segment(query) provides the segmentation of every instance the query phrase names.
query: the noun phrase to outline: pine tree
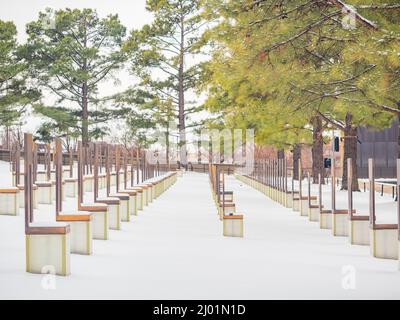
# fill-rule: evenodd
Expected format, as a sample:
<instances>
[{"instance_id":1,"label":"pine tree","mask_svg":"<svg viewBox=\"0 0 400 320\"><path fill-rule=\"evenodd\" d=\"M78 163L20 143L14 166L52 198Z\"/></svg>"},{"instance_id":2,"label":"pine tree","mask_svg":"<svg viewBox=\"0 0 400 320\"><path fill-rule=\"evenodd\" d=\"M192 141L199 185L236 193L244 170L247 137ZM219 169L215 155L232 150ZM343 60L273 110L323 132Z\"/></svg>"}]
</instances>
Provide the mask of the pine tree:
<instances>
[{"instance_id":1,"label":"pine tree","mask_svg":"<svg viewBox=\"0 0 400 320\"><path fill-rule=\"evenodd\" d=\"M98 85L111 77L114 72L120 69L126 58L121 49L126 30L120 22L117 15L110 15L105 18L99 18L95 10L89 9L72 9L59 10L54 13L53 24L48 25L48 20L51 13L49 9L45 12L41 12L37 21L32 22L27 25L28 40L27 49L27 57L30 63L32 76L38 81L39 85L58 97L56 108L61 107L55 112L54 107L48 108L41 108L40 112L57 123L57 117L64 113L63 117L69 119L80 127L83 144L87 144L90 139L90 126L124 115L125 110L116 110L108 108L99 108L107 99L107 97L101 97L98 92Z\"/></svg>"},{"instance_id":2,"label":"pine tree","mask_svg":"<svg viewBox=\"0 0 400 320\"><path fill-rule=\"evenodd\" d=\"M24 58L24 48L18 45L16 38L17 34L16 28L13 22L0 21L0 126L5 126L7 129L16 124L18 124L22 116L27 110L28 106L37 103L40 97L40 92L29 85L28 74L27 70L28 65Z\"/></svg>"},{"instance_id":3,"label":"pine tree","mask_svg":"<svg viewBox=\"0 0 400 320\"><path fill-rule=\"evenodd\" d=\"M354 170L354 179L358 178L355 164L357 159L356 136L358 125L373 125L377 127L386 127L390 122L392 117L384 109L378 110L361 103L354 105L354 100L361 92L356 83L372 70L371 66L364 63L358 63L346 58L346 52L352 43L360 44L377 31L375 23L356 12L351 12L360 27L355 29L344 28L342 20L348 13L349 7L345 6L343 1L322 2L314 1L299 4L291 1L249 1L244 4L233 1L227 1L221 4L213 0L205 1L206 9L211 18L221 16L219 25L208 33L209 41L214 47L214 54L210 66L212 76L208 104L210 110L217 108L224 110L228 118L256 127L259 142L274 145L278 148L284 146L307 142L313 138L315 170L322 171L322 129L328 127L344 131L345 149L343 168L345 178L347 157L352 157ZM345 188L347 179L343 179L343 187ZM314 137L309 136L314 130Z\"/></svg>"},{"instance_id":4,"label":"pine tree","mask_svg":"<svg viewBox=\"0 0 400 320\"><path fill-rule=\"evenodd\" d=\"M181 149L180 156L182 164L187 165L187 149L186 142L187 128L198 124L187 124L188 116L201 110L200 106L194 105L188 107L189 103L185 98L188 93L194 88L199 76L199 66L194 63L190 64L189 58L196 53L196 45L203 23L199 15L200 1L196 0L146 0L146 9L154 14L154 22L150 25L146 25L141 29L132 31L126 47L131 56L132 62L132 73L141 79L143 87L157 96L159 100L172 102L178 119Z\"/></svg>"}]
</instances>

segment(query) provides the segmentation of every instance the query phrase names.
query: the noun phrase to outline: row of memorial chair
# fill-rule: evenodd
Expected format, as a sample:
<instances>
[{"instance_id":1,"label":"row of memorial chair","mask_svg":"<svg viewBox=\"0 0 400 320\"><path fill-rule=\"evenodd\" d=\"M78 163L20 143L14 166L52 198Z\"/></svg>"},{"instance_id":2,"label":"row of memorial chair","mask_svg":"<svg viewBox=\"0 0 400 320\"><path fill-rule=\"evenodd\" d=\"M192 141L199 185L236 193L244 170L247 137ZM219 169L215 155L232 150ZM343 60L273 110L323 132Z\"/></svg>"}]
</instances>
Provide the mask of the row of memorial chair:
<instances>
[{"instance_id":1,"label":"row of memorial chair","mask_svg":"<svg viewBox=\"0 0 400 320\"><path fill-rule=\"evenodd\" d=\"M374 159L369 159L369 213L358 213L353 206L353 177L352 160L348 159L347 166L348 170L347 183L348 187L347 194L347 205L343 208L337 208L336 193L335 160L332 161L330 192L331 200L331 209L324 208L322 198L323 194L322 189L321 176L318 182L318 195L312 195L310 174L307 175L307 192L303 190L304 177L300 161L298 165L299 171L299 177L297 187L291 178L291 191L288 187L288 169L284 160L272 160L264 162L255 174L250 175L236 174L238 179L263 193L271 199L307 218L311 222L318 222L320 229L330 229L333 236L348 237L350 245L365 245L370 246L371 255L378 258L391 259L398 259L400 247L399 227L398 223L385 224L376 222L375 183ZM400 160L397 161L398 176L400 177ZM395 189L399 192L399 180ZM400 216L398 205L396 217Z\"/></svg>"},{"instance_id":2,"label":"row of memorial chair","mask_svg":"<svg viewBox=\"0 0 400 320\"><path fill-rule=\"evenodd\" d=\"M222 164L210 164L209 167L210 187L211 187L213 199L217 208L219 220L223 222L223 235L229 237L243 237L243 214L236 214L236 207L233 196L233 191L227 191L225 188L225 169L226 165Z\"/></svg>"},{"instance_id":3,"label":"row of memorial chair","mask_svg":"<svg viewBox=\"0 0 400 320\"><path fill-rule=\"evenodd\" d=\"M100 240L109 240L109 230L121 230L121 222L130 222L130 218L152 202L176 182L177 172L161 172L154 167L143 177L143 171L128 164L121 152L121 147L108 145L99 146L94 145L89 155L93 161L88 171L84 155L85 147L79 142L77 156L78 160L77 167L71 162L69 170L64 168L62 158L62 144L60 139L55 140L53 154L53 164L50 160L45 166L47 171L43 174L34 164L34 144L31 134L25 134L24 139L23 173L19 170L20 164L20 157L15 158L13 181L16 185L13 189L13 199L9 196L8 202L16 201L16 216L20 207L24 208L25 214L26 262L26 272L37 273L42 273L44 268L52 267L55 274L65 276L70 274L70 253L91 255L93 251L93 239ZM37 204L51 205L55 204L55 220L38 222L36 218L44 208ZM67 198L72 198L75 205L64 208ZM138 178L142 173L142 181ZM93 197L90 202L87 197ZM0 192L0 195L9 195ZM73 175L77 170L77 176ZM54 170L49 169L54 166Z\"/></svg>"}]
</instances>

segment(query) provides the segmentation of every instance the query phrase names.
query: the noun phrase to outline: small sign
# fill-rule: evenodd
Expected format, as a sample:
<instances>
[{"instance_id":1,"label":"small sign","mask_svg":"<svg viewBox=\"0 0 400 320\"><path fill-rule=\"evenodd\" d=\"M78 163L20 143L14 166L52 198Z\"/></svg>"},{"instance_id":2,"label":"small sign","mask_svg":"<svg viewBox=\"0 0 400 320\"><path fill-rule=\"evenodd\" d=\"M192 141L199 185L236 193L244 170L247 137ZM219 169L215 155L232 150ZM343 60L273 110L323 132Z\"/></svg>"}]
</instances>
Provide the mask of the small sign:
<instances>
[{"instance_id":1,"label":"small sign","mask_svg":"<svg viewBox=\"0 0 400 320\"><path fill-rule=\"evenodd\" d=\"M326 169L331 168L332 164L332 162L331 158L324 158L324 168Z\"/></svg>"}]
</instances>

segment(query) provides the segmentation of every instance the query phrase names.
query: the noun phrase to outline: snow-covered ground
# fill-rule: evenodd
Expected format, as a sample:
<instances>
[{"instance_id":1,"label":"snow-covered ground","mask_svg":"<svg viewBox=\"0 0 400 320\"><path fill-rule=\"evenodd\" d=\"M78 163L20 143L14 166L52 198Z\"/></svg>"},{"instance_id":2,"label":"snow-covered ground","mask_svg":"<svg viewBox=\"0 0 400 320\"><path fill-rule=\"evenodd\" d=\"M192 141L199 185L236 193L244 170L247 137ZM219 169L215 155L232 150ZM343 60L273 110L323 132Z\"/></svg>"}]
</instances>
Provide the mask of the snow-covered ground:
<instances>
[{"instance_id":1,"label":"snow-covered ground","mask_svg":"<svg viewBox=\"0 0 400 320\"><path fill-rule=\"evenodd\" d=\"M223 238L221 225L212 198L207 174L187 173L170 189L143 211L131 223L122 223L122 231L110 231L110 241L94 241L94 254L90 256L71 255L71 277L56 277L56 290L44 290L41 284L43 276L25 273L25 258L23 216L14 217L0 216L0 299L26 298L47 299L267 299L341 299L360 298L389 299L400 298L400 275L397 261L375 259L370 256L368 247L351 246L346 238L331 236L330 230L320 230L316 224L273 202L264 195L231 177L227 177L227 190L233 190L238 212L245 215L244 238ZM349 271L355 271L355 290L345 290L342 285ZM53 213L53 206L40 205L37 215L50 220Z\"/></svg>"}]
</instances>

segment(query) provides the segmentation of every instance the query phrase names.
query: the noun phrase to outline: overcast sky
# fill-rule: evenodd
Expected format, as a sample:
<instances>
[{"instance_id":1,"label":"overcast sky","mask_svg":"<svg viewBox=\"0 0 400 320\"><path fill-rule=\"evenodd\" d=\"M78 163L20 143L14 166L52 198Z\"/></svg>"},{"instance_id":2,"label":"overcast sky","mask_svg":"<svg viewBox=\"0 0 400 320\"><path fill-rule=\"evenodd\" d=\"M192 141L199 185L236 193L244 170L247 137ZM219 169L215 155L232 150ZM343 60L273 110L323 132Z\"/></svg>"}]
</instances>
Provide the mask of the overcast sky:
<instances>
[{"instance_id":1,"label":"overcast sky","mask_svg":"<svg viewBox=\"0 0 400 320\"><path fill-rule=\"evenodd\" d=\"M118 14L122 24L127 28L127 32L135 28L140 28L146 24L151 23L152 19L152 14L146 11L145 6L146 0L0 0L0 20L12 21L16 24L18 31L18 39L21 44L26 41L25 27L27 23L37 20L39 12L48 7L53 9L74 8L91 8L96 9L100 17L104 17L109 14ZM135 78L127 72L119 72L117 76L119 83L110 82L99 84L99 91L101 96L106 96L118 92L124 91L127 87L132 86L135 82ZM26 124L23 129L30 132L34 132L43 121L43 117L29 115L25 117ZM54 104L55 97L47 94L44 98L44 102L50 105ZM121 128L120 124L111 122L110 124L112 132L117 133L119 131L112 129ZM204 118L207 113L202 113L198 115L194 115L194 119L199 119ZM187 100L199 100L191 94L187 94ZM188 133L189 141L192 134Z\"/></svg>"},{"instance_id":2,"label":"overcast sky","mask_svg":"<svg viewBox=\"0 0 400 320\"><path fill-rule=\"evenodd\" d=\"M104 17L110 14L118 14L122 24L126 27L128 32L134 28L139 28L147 23L151 23L152 19L151 13L147 12L145 8L145 4L146 0L0 0L0 19L6 21L12 21L16 24L18 31L18 39L20 43L25 42L27 37L25 31L26 24L32 21L37 20L39 12L48 7L53 9L76 8L91 8L96 9L100 17ZM100 84L99 89L101 96L106 96L114 93L123 91L134 83L134 78L127 72L120 72L117 76L119 83L115 85L114 81ZM28 115L25 120L26 124L23 130L34 132L43 120L43 118L36 116ZM52 95L47 95L43 98L45 103L51 105L56 97Z\"/></svg>"},{"instance_id":3,"label":"overcast sky","mask_svg":"<svg viewBox=\"0 0 400 320\"><path fill-rule=\"evenodd\" d=\"M29 22L37 19L39 11L43 11L47 7L56 9L65 8L95 8L100 16L105 16L111 13L119 15L121 21L129 30L133 28L138 28L147 23L151 22L152 18L151 14L145 10L145 0L0 0L0 19L5 20L12 20L17 25L20 41L26 40L25 31L25 25Z\"/></svg>"}]
</instances>

